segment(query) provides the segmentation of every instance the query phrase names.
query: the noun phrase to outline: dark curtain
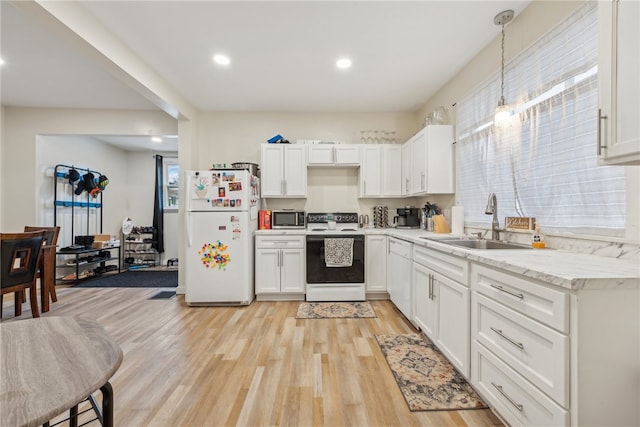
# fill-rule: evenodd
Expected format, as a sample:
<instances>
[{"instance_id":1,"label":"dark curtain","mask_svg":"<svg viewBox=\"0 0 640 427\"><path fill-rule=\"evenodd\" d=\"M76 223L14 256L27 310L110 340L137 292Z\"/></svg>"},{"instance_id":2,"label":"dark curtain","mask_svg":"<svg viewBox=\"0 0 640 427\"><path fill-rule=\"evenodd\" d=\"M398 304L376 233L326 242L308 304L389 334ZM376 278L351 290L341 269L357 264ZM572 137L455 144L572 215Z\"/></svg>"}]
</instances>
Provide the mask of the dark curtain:
<instances>
[{"instance_id":1,"label":"dark curtain","mask_svg":"<svg viewBox=\"0 0 640 427\"><path fill-rule=\"evenodd\" d=\"M153 246L159 253L164 253L164 238L163 215L163 209L164 205L163 200L163 158L160 154L155 156L156 161L155 172L155 194L154 203L153 226L156 233Z\"/></svg>"}]
</instances>

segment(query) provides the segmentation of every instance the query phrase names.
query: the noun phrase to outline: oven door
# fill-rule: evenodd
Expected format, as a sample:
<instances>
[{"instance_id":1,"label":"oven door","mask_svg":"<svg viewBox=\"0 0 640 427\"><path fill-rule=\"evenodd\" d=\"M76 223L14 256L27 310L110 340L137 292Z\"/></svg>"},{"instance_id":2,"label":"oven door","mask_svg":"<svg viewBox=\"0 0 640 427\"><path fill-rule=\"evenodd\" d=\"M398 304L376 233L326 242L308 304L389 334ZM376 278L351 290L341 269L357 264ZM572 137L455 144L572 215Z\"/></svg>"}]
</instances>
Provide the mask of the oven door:
<instances>
[{"instance_id":1,"label":"oven door","mask_svg":"<svg viewBox=\"0 0 640 427\"><path fill-rule=\"evenodd\" d=\"M306 238L306 283L311 284L334 283L364 283L365 267L365 254L364 243L365 239L363 235L344 235L324 234L322 235L308 235ZM339 267L327 267L325 259L325 238L354 238L353 251L353 261L351 266Z\"/></svg>"}]
</instances>

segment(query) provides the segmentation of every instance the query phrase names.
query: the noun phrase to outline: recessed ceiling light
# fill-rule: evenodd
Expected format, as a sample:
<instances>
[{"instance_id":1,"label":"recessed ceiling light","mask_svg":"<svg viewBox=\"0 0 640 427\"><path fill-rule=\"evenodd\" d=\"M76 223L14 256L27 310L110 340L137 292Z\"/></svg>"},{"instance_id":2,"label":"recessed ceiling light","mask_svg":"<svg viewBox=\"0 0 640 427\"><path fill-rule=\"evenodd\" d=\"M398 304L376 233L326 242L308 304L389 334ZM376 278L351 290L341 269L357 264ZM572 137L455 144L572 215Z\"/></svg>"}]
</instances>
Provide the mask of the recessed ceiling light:
<instances>
[{"instance_id":1,"label":"recessed ceiling light","mask_svg":"<svg viewBox=\"0 0 640 427\"><path fill-rule=\"evenodd\" d=\"M352 61L348 58L341 58L337 60L336 65L338 68L343 69L347 69L351 67L352 63Z\"/></svg>"},{"instance_id":2,"label":"recessed ceiling light","mask_svg":"<svg viewBox=\"0 0 640 427\"><path fill-rule=\"evenodd\" d=\"M5 62L1 57L0 59L0 65L4 65L5 63Z\"/></svg>"},{"instance_id":3,"label":"recessed ceiling light","mask_svg":"<svg viewBox=\"0 0 640 427\"><path fill-rule=\"evenodd\" d=\"M225 55L218 54L213 57L214 62L220 65L229 65L230 63L230 58Z\"/></svg>"},{"instance_id":4,"label":"recessed ceiling light","mask_svg":"<svg viewBox=\"0 0 640 427\"><path fill-rule=\"evenodd\" d=\"M151 141L155 143L160 143L162 142L162 138L158 137L153 137L152 136Z\"/></svg>"}]
</instances>

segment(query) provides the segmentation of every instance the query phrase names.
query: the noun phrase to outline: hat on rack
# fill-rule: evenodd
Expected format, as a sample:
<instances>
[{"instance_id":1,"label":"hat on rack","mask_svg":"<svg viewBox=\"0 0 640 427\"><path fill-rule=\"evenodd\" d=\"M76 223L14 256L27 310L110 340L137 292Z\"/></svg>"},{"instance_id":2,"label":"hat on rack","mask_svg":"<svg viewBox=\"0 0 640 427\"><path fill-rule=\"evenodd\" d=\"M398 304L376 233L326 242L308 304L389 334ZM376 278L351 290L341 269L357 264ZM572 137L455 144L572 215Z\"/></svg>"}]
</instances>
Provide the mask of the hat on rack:
<instances>
[{"instance_id":1,"label":"hat on rack","mask_svg":"<svg viewBox=\"0 0 640 427\"><path fill-rule=\"evenodd\" d=\"M109 180L106 176L101 174L98 179L97 186L101 191L104 191L105 187L108 185L109 181Z\"/></svg>"},{"instance_id":2,"label":"hat on rack","mask_svg":"<svg viewBox=\"0 0 640 427\"><path fill-rule=\"evenodd\" d=\"M84 184L84 180L79 180L77 185L75 191L74 190L75 195L80 195L85 189Z\"/></svg>"},{"instance_id":3,"label":"hat on rack","mask_svg":"<svg viewBox=\"0 0 640 427\"><path fill-rule=\"evenodd\" d=\"M69 184L73 184L74 182L79 180L80 176L79 172L74 168L71 168L68 172L66 177L68 178L69 182Z\"/></svg>"},{"instance_id":4,"label":"hat on rack","mask_svg":"<svg viewBox=\"0 0 640 427\"><path fill-rule=\"evenodd\" d=\"M96 188L95 177L90 171L83 176L83 180L85 189L89 192L95 188Z\"/></svg>"}]
</instances>

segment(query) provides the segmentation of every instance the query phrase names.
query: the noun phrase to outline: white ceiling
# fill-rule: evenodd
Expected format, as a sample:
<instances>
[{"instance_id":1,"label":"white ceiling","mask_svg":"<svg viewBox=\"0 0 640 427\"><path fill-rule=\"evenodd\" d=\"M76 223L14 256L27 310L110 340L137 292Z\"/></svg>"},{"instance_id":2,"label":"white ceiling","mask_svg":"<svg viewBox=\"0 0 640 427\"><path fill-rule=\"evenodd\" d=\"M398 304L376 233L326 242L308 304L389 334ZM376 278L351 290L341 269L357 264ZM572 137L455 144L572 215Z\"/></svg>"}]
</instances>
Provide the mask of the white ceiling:
<instances>
[{"instance_id":1,"label":"white ceiling","mask_svg":"<svg viewBox=\"0 0 640 427\"><path fill-rule=\"evenodd\" d=\"M213 111L364 112L416 111L501 31L492 21L501 10L512 9L518 14L530 1L302 1L76 1L77 6L83 6L165 79L197 109ZM1 87L1 104L11 106L87 108L155 109L154 105L103 69L93 60L50 30L44 28L10 1L2 0L1 54L6 64L2 66ZM216 52L231 56L232 65L223 69L210 60ZM348 70L336 70L335 61L342 56L351 57L354 66Z\"/></svg>"}]
</instances>

